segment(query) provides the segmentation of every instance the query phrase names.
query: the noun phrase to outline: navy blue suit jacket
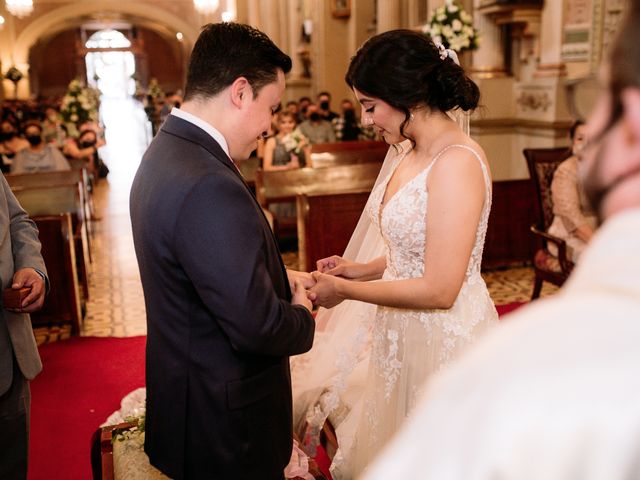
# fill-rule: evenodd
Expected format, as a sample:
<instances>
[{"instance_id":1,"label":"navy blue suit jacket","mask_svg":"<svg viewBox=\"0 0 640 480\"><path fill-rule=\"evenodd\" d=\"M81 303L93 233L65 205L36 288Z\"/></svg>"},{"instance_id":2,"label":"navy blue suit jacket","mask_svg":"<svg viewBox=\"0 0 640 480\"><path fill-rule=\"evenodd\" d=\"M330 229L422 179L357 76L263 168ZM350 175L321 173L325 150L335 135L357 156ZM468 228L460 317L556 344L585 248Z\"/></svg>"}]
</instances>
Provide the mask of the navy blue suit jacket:
<instances>
[{"instance_id":1,"label":"navy blue suit jacket","mask_svg":"<svg viewBox=\"0 0 640 480\"><path fill-rule=\"evenodd\" d=\"M146 360L147 406L145 450L153 464L170 477L208 479L283 478L283 470L291 456L292 438L291 388L288 356L311 349L315 323L306 308L290 305L291 293L276 241L258 203L232 162L211 135L183 119L170 115L145 153L131 189L130 208L135 247L144 290L148 330Z\"/></svg>"}]
</instances>

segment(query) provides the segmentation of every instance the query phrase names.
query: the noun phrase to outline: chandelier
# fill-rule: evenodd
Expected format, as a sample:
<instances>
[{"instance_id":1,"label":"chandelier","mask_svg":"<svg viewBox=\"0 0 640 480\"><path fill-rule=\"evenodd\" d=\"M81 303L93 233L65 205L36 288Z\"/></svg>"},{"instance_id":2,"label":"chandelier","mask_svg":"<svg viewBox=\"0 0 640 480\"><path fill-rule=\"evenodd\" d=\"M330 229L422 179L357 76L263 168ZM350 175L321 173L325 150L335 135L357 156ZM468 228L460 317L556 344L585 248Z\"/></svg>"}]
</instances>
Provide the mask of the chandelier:
<instances>
[{"instance_id":1,"label":"chandelier","mask_svg":"<svg viewBox=\"0 0 640 480\"><path fill-rule=\"evenodd\" d=\"M7 11L11 14L19 18L25 17L29 15L33 12L33 0L5 0L5 6Z\"/></svg>"},{"instance_id":2,"label":"chandelier","mask_svg":"<svg viewBox=\"0 0 640 480\"><path fill-rule=\"evenodd\" d=\"M219 6L219 0L194 0L194 5L197 11L202 14L207 15L212 14L216 12Z\"/></svg>"}]
</instances>

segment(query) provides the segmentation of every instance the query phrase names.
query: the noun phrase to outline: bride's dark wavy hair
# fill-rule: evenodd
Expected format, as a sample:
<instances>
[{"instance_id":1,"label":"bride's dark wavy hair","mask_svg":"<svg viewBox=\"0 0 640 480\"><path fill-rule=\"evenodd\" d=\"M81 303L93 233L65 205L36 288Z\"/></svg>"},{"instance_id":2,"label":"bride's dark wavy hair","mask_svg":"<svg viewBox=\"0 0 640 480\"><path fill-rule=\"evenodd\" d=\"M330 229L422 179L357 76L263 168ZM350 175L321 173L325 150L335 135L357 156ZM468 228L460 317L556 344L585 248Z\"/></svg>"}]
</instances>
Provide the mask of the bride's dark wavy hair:
<instances>
[{"instance_id":1,"label":"bride's dark wavy hair","mask_svg":"<svg viewBox=\"0 0 640 480\"><path fill-rule=\"evenodd\" d=\"M405 135L404 129L410 117L410 109L419 106L425 106L445 112L458 108L464 111L473 111L478 105L480 94L478 87L450 57L441 60L439 50L429 38L417 32L401 29L386 32L372 37L363 44L351 60L345 79L347 84L365 94L382 100L405 114L405 119L400 126L400 133L415 145L415 140Z\"/></svg>"}]
</instances>

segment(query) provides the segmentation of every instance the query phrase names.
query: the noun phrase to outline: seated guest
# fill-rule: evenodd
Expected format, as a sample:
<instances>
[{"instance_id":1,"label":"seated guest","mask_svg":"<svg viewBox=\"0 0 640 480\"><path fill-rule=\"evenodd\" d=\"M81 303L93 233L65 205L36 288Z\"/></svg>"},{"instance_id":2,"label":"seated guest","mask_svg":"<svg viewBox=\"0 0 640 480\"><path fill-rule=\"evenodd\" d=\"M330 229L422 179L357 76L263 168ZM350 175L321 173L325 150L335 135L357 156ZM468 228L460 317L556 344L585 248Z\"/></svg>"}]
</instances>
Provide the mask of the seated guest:
<instances>
[{"instance_id":1,"label":"seated guest","mask_svg":"<svg viewBox=\"0 0 640 480\"><path fill-rule=\"evenodd\" d=\"M570 131L573 155L559 165L556 170L551 185L554 219L549 229L549 233L566 241L568 249L568 257L575 263L593 235L596 227L596 217L588 205L581 187L579 183L578 172L582 157L582 151L585 141L585 131L586 127L583 122L578 121L572 127ZM550 244L551 253L555 253L555 248Z\"/></svg>"},{"instance_id":2,"label":"seated guest","mask_svg":"<svg viewBox=\"0 0 640 480\"><path fill-rule=\"evenodd\" d=\"M98 155L98 148L105 144L104 140L100 139L94 130L89 128L82 130L77 138L69 138L65 143L63 150L64 154L72 158L84 160L87 171L94 179L98 177L100 161Z\"/></svg>"},{"instance_id":3,"label":"seated guest","mask_svg":"<svg viewBox=\"0 0 640 480\"><path fill-rule=\"evenodd\" d=\"M46 108L45 113L45 117L42 123L43 131L43 136L45 143L50 143L59 148L63 148L66 137L66 129L62 124L58 110L52 106Z\"/></svg>"},{"instance_id":4,"label":"seated guest","mask_svg":"<svg viewBox=\"0 0 640 480\"><path fill-rule=\"evenodd\" d=\"M319 111L318 106L314 104L310 104L307 108L307 120L306 120L300 124L299 129L311 144L324 143L332 143L336 141L335 132L330 122L321 118Z\"/></svg>"},{"instance_id":5,"label":"seated guest","mask_svg":"<svg viewBox=\"0 0 640 480\"><path fill-rule=\"evenodd\" d=\"M11 164L17 152L29 147L29 142L20 136L19 137L17 123L6 117L0 124L0 165L3 173L9 172Z\"/></svg>"},{"instance_id":6,"label":"seated guest","mask_svg":"<svg viewBox=\"0 0 640 480\"><path fill-rule=\"evenodd\" d=\"M356 115L354 106L352 100L344 99L341 104L342 114L332 121L336 134L336 138L340 141L353 141L359 139L361 132Z\"/></svg>"},{"instance_id":7,"label":"seated guest","mask_svg":"<svg viewBox=\"0 0 640 480\"><path fill-rule=\"evenodd\" d=\"M288 111L280 111L277 116L277 134L268 138L265 143L263 161L263 170L286 170L298 168L306 166L311 166L310 155L310 148L306 137L296 129L296 120L294 115Z\"/></svg>"},{"instance_id":8,"label":"seated guest","mask_svg":"<svg viewBox=\"0 0 640 480\"><path fill-rule=\"evenodd\" d=\"M302 96L298 101L298 114L297 120L299 124L306 120L307 116L307 108L312 102L310 98L306 96Z\"/></svg>"},{"instance_id":9,"label":"seated guest","mask_svg":"<svg viewBox=\"0 0 640 480\"><path fill-rule=\"evenodd\" d=\"M294 101L296 100L292 100L287 102L285 108L288 112L293 114L294 115L296 119L296 124L298 120L299 109L298 102Z\"/></svg>"},{"instance_id":10,"label":"seated guest","mask_svg":"<svg viewBox=\"0 0 640 480\"><path fill-rule=\"evenodd\" d=\"M277 115L277 133L266 140L264 150L263 169L268 171L283 170L289 170L304 167L312 167L309 142L301 132L296 129L296 123L295 116L287 111L280 111ZM294 202L270 205L269 209L277 219L296 217L296 207Z\"/></svg>"},{"instance_id":11,"label":"seated guest","mask_svg":"<svg viewBox=\"0 0 640 480\"><path fill-rule=\"evenodd\" d=\"M331 111L331 94L326 91L322 91L317 96L317 104L319 108L318 112L322 118L330 122L331 122L339 116L336 112Z\"/></svg>"},{"instance_id":12,"label":"seated guest","mask_svg":"<svg viewBox=\"0 0 640 480\"><path fill-rule=\"evenodd\" d=\"M27 173L33 173L47 171L57 171L70 170L70 165L60 151L54 145L43 143L42 128L40 122L30 121L25 126L24 130L26 139L30 143L28 147L17 152L12 162L10 171L12 174Z\"/></svg>"}]
</instances>

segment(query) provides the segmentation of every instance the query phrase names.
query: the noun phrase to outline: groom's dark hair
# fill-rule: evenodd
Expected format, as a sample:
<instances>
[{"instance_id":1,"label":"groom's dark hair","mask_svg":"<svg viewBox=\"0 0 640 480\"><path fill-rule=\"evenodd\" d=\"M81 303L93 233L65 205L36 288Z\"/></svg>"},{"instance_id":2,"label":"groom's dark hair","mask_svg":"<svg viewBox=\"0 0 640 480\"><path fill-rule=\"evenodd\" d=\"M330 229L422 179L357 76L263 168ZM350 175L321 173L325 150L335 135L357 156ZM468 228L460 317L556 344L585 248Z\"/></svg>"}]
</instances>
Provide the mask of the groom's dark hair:
<instances>
[{"instance_id":1,"label":"groom's dark hair","mask_svg":"<svg viewBox=\"0 0 640 480\"><path fill-rule=\"evenodd\" d=\"M185 100L190 100L196 97L209 98L217 94L240 77L246 78L250 84L255 97L262 87L276 80L278 70L288 73L291 69L291 58L284 53L262 32L247 25L229 22L205 25L195 44L189 61L185 91Z\"/></svg>"}]
</instances>

